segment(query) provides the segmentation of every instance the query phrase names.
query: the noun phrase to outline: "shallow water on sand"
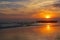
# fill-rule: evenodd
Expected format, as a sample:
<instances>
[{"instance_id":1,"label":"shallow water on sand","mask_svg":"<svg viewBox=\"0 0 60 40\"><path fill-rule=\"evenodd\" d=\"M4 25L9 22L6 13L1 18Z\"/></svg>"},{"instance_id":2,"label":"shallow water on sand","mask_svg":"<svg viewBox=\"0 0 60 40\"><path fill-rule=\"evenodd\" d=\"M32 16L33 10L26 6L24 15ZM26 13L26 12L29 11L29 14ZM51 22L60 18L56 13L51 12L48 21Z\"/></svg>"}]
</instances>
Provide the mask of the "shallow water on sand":
<instances>
[{"instance_id":1,"label":"shallow water on sand","mask_svg":"<svg viewBox=\"0 0 60 40\"><path fill-rule=\"evenodd\" d=\"M40 22L40 26L35 26L23 27L12 28L4 29L0 29L0 40L60 40L60 24L58 23L43 23L45 24L41 23Z\"/></svg>"}]
</instances>

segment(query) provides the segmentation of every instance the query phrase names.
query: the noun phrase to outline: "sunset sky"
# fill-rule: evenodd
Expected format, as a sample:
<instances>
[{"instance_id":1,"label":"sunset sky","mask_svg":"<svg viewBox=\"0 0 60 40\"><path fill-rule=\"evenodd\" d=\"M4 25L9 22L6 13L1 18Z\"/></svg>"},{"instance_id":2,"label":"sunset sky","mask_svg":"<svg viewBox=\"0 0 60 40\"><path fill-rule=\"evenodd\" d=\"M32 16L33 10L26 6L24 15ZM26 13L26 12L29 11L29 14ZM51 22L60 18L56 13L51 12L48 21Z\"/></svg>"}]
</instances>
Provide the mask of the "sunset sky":
<instances>
[{"instance_id":1,"label":"sunset sky","mask_svg":"<svg viewBox=\"0 0 60 40\"><path fill-rule=\"evenodd\" d=\"M43 18L47 15L49 15L54 18L55 17L60 17L60 1L58 0L0 0L0 19L3 18Z\"/></svg>"}]
</instances>

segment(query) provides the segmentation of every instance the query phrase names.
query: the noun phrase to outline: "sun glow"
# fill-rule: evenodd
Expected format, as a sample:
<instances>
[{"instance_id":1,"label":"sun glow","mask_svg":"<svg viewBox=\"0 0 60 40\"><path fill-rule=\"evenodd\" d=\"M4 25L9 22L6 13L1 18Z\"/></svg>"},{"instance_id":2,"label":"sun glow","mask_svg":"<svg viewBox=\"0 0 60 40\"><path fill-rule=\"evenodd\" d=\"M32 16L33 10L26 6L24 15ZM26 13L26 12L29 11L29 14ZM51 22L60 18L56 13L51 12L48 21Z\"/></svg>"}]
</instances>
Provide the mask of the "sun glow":
<instances>
[{"instance_id":1,"label":"sun glow","mask_svg":"<svg viewBox=\"0 0 60 40\"><path fill-rule=\"evenodd\" d=\"M46 18L50 18L49 14L48 16L47 14Z\"/></svg>"},{"instance_id":2,"label":"sun glow","mask_svg":"<svg viewBox=\"0 0 60 40\"><path fill-rule=\"evenodd\" d=\"M56 18L57 16L55 13L55 12L47 10L40 10L42 11L37 13L33 15L32 14L32 18L44 18L45 19Z\"/></svg>"}]
</instances>

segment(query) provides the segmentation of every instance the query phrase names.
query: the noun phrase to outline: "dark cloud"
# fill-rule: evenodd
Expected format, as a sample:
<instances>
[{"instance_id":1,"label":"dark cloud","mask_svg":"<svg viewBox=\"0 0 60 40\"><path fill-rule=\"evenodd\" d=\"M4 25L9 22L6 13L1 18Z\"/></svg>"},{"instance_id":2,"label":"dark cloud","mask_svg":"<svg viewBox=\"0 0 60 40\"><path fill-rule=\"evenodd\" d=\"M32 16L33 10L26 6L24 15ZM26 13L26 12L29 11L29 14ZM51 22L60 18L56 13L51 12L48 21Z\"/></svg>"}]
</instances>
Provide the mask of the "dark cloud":
<instances>
[{"instance_id":1,"label":"dark cloud","mask_svg":"<svg viewBox=\"0 0 60 40\"><path fill-rule=\"evenodd\" d=\"M57 0L54 4L55 7L60 7L60 0Z\"/></svg>"},{"instance_id":2,"label":"dark cloud","mask_svg":"<svg viewBox=\"0 0 60 40\"><path fill-rule=\"evenodd\" d=\"M24 7L24 5L14 4L0 4L0 8L18 8L21 7L19 8Z\"/></svg>"},{"instance_id":3,"label":"dark cloud","mask_svg":"<svg viewBox=\"0 0 60 40\"><path fill-rule=\"evenodd\" d=\"M7 14L0 13L0 16L6 15Z\"/></svg>"},{"instance_id":4,"label":"dark cloud","mask_svg":"<svg viewBox=\"0 0 60 40\"><path fill-rule=\"evenodd\" d=\"M60 4L54 4L54 7L60 7Z\"/></svg>"}]
</instances>

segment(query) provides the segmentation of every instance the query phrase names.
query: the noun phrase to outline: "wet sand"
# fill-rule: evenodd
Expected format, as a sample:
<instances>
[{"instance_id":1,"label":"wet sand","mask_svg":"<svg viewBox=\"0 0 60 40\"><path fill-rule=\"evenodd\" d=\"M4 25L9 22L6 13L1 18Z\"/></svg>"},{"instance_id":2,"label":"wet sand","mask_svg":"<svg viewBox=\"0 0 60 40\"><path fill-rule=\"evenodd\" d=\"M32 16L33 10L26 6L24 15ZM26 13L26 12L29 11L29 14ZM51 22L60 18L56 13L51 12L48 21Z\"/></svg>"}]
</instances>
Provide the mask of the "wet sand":
<instances>
[{"instance_id":1,"label":"wet sand","mask_svg":"<svg viewBox=\"0 0 60 40\"><path fill-rule=\"evenodd\" d=\"M4 29L0 29L0 40L60 40L60 26L55 26L48 24L47 25L41 26L35 26L23 27L12 28Z\"/></svg>"}]
</instances>

